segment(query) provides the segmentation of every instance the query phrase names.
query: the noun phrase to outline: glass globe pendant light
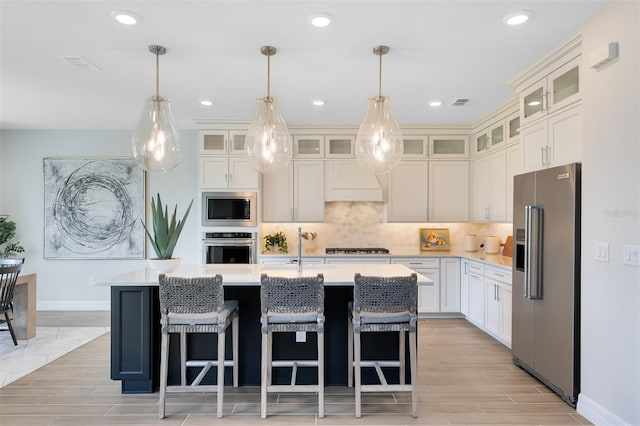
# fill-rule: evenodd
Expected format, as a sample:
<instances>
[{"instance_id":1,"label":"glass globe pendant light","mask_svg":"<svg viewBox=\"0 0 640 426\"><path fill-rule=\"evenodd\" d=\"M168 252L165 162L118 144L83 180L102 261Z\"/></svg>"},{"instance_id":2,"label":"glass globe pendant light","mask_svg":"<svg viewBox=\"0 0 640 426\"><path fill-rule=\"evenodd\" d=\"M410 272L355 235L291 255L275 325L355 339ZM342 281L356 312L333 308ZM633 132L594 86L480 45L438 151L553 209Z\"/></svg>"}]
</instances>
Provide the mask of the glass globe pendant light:
<instances>
[{"instance_id":1,"label":"glass globe pendant light","mask_svg":"<svg viewBox=\"0 0 640 426\"><path fill-rule=\"evenodd\" d=\"M389 171L398 164L402 156L403 150L403 141L399 125L395 118L391 109L389 97L381 94L382 55L388 53L390 47L384 46L373 47L373 53L379 56L379 96L369 99L368 110L357 132L355 153L359 164L377 173L384 173Z\"/></svg>"},{"instance_id":2,"label":"glass globe pendant light","mask_svg":"<svg viewBox=\"0 0 640 426\"><path fill-rule=\"evenodd\" d=\"M290 163L292 155L291 136L288 130L284 119L280 111L276 96L272 97L270 93L270 57L276 54L276 48L271 46L262 46L261 53L267 57L267 97L258 99L256 116L251 123L245 139L245 149L251 167L262 174L276 174L286 167Z\"/></svg>"},{"instance_id":3,"label":"glass globe pendant light","mask_svg":"<svg viewBox=\"0 0 640 426\"><path fill-rule=\"evenodd\" d=\"M182 143L171 110L169 100L159 95L159 55L163 55L167 52L165 46L151 45L148 50L156 56L156 95L147 100L144 109L132 138L132 149L134 157L139 165L145 170L151 172L165 172L176 167L182 158Z\"/></svg>"}]
</instances>

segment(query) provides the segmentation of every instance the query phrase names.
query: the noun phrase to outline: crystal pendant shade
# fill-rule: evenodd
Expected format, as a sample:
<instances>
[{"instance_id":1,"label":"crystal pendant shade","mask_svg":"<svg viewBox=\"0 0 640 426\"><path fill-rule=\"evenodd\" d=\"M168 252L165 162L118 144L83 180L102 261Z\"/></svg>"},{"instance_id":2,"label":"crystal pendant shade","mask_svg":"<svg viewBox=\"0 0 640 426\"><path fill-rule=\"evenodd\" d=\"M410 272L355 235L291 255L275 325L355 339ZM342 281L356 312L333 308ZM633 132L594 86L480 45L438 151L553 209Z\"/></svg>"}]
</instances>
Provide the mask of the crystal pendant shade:
<instances>
[{"instance_id":1,"label":"crystal pendant shade","mask_svg":"<svg viewBox=\"0 0 640 426\"><path fill-rule=\"evenodd\" d=\"M355 153L359 164L377 173L384 173L389 171L397 165L403 155L403 140L399 125L395 118L391 109L389 97L385 96L379 96L369 99L368 110L361 124L357 135Z\"/></svg>"},{"instance_id":2,"label":"crystal pendant shade","mask_svg":"<svg viewBox=\"0 0 640 426\"><path fill-rule=\"evenodd\" d=\"M292 158L291 137L279 108L277 97L267 97L257 100L257 113L248 130L245 141L245 147L250 166L259 172L265 174L275 174L281 171L288 165Z\"/></svg>"},{"instance_id":3,"label":"crystal pendant shade","mask_svg":"<svg viewBox=\"0 0 640 426\"><path fill-rule=\"evenodd\" d=\"M182 144L171 110L169 100L159 97L152 97L147 101L139 122L132 139L132 147L134 157L142 168L150 172L164 172L175 168L182 159Z\"/></svg>"}]
</instances>

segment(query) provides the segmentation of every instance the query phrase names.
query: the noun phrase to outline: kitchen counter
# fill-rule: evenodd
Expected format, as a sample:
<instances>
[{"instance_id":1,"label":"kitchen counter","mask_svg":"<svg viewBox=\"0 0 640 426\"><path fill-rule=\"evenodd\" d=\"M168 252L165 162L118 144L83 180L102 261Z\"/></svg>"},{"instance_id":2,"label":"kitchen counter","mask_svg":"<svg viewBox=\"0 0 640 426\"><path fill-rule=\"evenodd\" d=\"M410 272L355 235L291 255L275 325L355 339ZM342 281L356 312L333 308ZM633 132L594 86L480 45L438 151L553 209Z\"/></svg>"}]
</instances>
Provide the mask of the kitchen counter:
<instances>
[{"instance_id":1,"label":"kitchen counter","mask_svg":"<svg viewBox=\"0 0 640 426\"><path fill-rule=\"evenodd\" d=\"M353 279L356 272L365 275L382 276L386 277L408 275L415 272L402 264L368 264L364 269L362 264L339 264L303 263L301 276L297 271L297 264L232 264L182 265L172 272L166 275L170 276L195 277L210 276L220 273L223 277L223 286L259 286L261 273L277 276L287 277L308 276L314 276L319 273L323 273L325 286L353 286ZM149 267L114 276L106 280L97 283L97 285L122 286L158 285L158 273ZM418 273L418 285L432 285L434 281Z\"/></svg>"},{"instance_id":2,"label":"kitchen counter","mask_svg":"<svg viewBox=\"0 0 640 426\"><path fill-rule=\"evenodd\" d=\"M370 255L366 254L348 255L341 254L339 255L331 255L325 254L323 250L318 250L311 252L305 252L303 255L304 260L311 261L317 259L319 264L321 259L340 258L360 258L375 259L373 258L386 259L404 257L454 257L463 258L484 263L491 266L496 266L511 270L512 266L512 257L504 256L500 254L486 254L481 251L471 252L459 250L422 252L416 250L398 251L393 251L389 254L374 254ZM292 254L260 254L259 259L274 259L279 257L294 258L297 256Z\"/></svg>"}]
</instances>

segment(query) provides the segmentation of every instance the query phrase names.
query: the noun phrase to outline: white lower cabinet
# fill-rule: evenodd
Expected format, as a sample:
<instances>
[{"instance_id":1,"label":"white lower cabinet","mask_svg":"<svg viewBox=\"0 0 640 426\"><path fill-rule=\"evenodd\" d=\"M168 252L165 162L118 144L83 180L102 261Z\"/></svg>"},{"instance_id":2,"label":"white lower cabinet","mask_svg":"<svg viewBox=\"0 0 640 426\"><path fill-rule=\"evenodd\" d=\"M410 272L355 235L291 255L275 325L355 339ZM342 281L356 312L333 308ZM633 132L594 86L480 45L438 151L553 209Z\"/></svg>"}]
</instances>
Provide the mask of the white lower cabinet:
<instances>
[{"instance_id":1,"label":"white lower cabinet","mask_svg":"<svg viewBox=\"0 0 640 426\"><path fill-rule=\"evenodd\" d=\"M469 267L469 307L468 320L470 321L480 328L484 328L485 311L485 294L484 271L484 264L471 261Z\"/></svg>"},{"instance_id":2,"label":"white lower cabinet","mask_svg":"<svg viewBox=\"0 0 640 426\"><path fill-rule=\"evenodd\" d=\"M460 258L392 258L390 263L400 263L431 279L435 283L432 285L418 287L418 313L460 313Z\"/></svg>"},{"instance_id":3,"label":"white lower cabinet","mask_svg":"<svg viewBox=\"0 0 640 426\"><path fill-rule=\"evenodd\" d=\"M506 271L488 266L485 269L485 322L484 327L487 332L495 337L509 347L511 346L511 315L512 299L511 276Z\"/></svg>"}]
</instances>

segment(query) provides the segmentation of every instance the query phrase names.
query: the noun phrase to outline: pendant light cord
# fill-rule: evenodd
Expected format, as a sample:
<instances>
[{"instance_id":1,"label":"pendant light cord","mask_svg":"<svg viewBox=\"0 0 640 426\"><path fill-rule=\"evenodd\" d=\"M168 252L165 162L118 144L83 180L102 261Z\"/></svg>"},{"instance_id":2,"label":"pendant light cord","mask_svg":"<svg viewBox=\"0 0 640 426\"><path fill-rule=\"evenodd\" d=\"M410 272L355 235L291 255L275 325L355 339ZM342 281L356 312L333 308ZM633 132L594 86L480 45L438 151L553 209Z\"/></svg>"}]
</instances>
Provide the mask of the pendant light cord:
<instances>
[{"instance_id":1,"label":"pendant light cord","mask_svg":"<svg viewBox=\"0 0 640 426\"><path fill-rule=\"evenodd\" d=\"M271 98L270 93L270 61L271 55L267 55L267 60L268 58L267 65L267 98L269 99Z\"/></svg>"},{"instance_id":2,"label":"pendant light cord","mask_svg":"<svg viewBox=\"0 0 640 426\"><path fill-rule=\"evenodd\" d=\"M381 98L382 97L381 92L382 71L382 58L383 54L381 51L379 54L379 98Z\"/></svg>"},{"instance_id":3,"label":"pendant light cord","mask_svg":"<svg viewBox=\"0 0 640 426\"><path fill-rule=\"evenodd\" d=\"M156 53L156 98L158 99L160 98L159 91L159 54L157 50Z\"/></svg>"}]
</instances>

